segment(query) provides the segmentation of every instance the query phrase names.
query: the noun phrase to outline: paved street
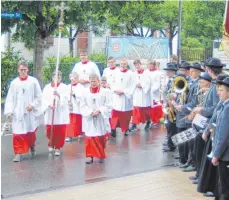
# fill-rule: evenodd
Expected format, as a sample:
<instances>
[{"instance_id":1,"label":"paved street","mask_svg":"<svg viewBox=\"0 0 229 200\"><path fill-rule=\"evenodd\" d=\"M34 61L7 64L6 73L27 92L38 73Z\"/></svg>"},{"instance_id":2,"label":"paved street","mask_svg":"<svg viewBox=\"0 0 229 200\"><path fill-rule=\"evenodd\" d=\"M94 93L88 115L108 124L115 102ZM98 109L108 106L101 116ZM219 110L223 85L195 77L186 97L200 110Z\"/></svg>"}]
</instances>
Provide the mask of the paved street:
<instances>
[{"instance_id":1,"label":"paved street","mask_svg":"<svg viewBox=\"0 0 229 200\"><path fill-rule=\"evenodd\" d=\"M208 200L213 200L213 198L206 198L201 194L196 192L196 185L191 184L191 181L187 178L193 173L184 173L179 169L170 168L170 169L157 170L155 171L119 178L103 181L95 183L72 187L66 188L45 192L23 196L24 197L10 198L9 200L66 200L85 200L89 199L98 200Z\"/></svg>"},{"instance_id":2,"label":"paved street","mask_svg":"<svg viewBox=\"0 0 229 200\"><path fill-rule=\"evenodd\" d=\"M66 144L60 157L53 157L48 154L47 143L43 128L40 128L37 134L37 154L35 159L31 159L30 155L25 155L24 160L19 163L13 163L12 138L11 136L2 136L2 147L1 151L2 155L1 159L2 163L2 194L5 198L44 191L47 191L60 188L65 188L70 186L74 186L120 177L171 167L173 162L171 153L163 153L161 144L164 138L165 132L164 126L152 129L148 132L145 132L142 126L140 131L125 138L120 132L116 139L109 140L106 151L107 155L107 159L104 164L97 163L97 162L89 166L85 165L83 138L80 138L70 144Z\"/></svg>"}]
</instances>

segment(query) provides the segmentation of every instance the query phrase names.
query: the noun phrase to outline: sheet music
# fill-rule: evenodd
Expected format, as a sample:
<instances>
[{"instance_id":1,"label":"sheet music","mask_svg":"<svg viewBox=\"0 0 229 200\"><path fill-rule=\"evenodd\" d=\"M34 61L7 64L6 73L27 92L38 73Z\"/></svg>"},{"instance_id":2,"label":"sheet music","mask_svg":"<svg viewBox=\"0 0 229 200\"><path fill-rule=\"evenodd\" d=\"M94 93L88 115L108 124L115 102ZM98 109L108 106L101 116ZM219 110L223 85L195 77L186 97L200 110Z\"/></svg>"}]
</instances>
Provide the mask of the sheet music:
<instances>
[{"instance_id":1,"label":"sheet music","mask_svg":"<svg viewBox=\"0 0 229 200\"><path fill-rule=\"evenodd\" d=\"M192 123L200 127L200 128L204 128L206 126L207 122L208 119L205 117L199 114L196 114L195 118L194 118Z\"/></svg>"}]
</instances>

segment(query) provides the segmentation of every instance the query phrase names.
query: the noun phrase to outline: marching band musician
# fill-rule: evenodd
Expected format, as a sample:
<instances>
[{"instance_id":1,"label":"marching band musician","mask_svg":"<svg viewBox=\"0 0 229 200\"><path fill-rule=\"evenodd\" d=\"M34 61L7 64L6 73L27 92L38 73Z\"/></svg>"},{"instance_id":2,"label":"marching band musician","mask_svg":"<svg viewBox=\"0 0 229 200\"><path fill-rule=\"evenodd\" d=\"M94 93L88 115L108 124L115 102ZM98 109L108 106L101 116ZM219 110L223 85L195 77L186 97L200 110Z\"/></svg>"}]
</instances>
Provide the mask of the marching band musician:
<instances>
[{"instance_id":1,"label":"marching band musician","mask_svg":"<svg viewBox=\"0 0 229 200\"><path fill-rule=\"evenodd\" d=\"M168 108L168 109L172 107L171 102L170 92L172 89L172 83L174 78L176 74L177 69L177 65L175 63L169 62L171 63L167 63L167 67L162 70L165 70L166 72L166 76L168 77L168 81L165 89L163 97L164 101L164 105L165 109ZM167 132L167 142L164 143L164 147L163 150L166 151L172 151L176 148L173 143L171 137L175 134L177 133L177 129L175 120L173 119L169 119L168 114L170 113L167 113L167 122L166 126Z\"/></svg>"},{"instance_id":2,"label":"marching band musician","mask_svg":"<svg viewBox=\"0 0 229 200\"><path fill-rule=\"evenodd\" d=\"M5 102L5 108L4 112L8 120L12 119L13 142L13 146L15 155L14 162L20 162L22 158L22 154L26 153L30 150L32 156L35 155L35 151L36 131L40 123L39 118L42 113L41 110L41 99L42 95L40 86L36 78L32 77L28 75L28 67L25 61L19 61L18 65L18 69L19 77L15 78L11 83Z\"/></svg>"},{"instance_id":3,"label":"marching band musician","mask_svg":"<svg viewBox=\"0 0 229 200\"><path fill-rule=\"evenodd\" d=\"M152 127L160 122L159 121L163 115L162 106L161 106L159 101L160 89L160 79L161 75L159 71L158 69L157 71L156 61L149 60L146 65L147 65L149 77L150 77L150 85L151 103L151 120L152 122L151 127Z\"/></svg>"},{"instance_id":4,"label":"marching band musician","mask_svg":"<svg viewBox=\"0 0 229 200\"><path fill-rule=\"evenodd\" d=\"M126 59L122 59L120 64L120 68L116 73L115 77L114 78L114 82L111 87L111 89L113 93L112 102L113 106L111 122L111 135L116 138L116 128L119 126L126 137L129 129L129 126L132 114L133 104L133 99L132 99L135 86L133 76L133 72L129 70L128 69L128 63Z\"/></svg>"},{"instance_id":5,"label":"marching band musician","mask_svg":"<svg viewBox=\"0 0 229 200\"><path fill-rule=\"evenodd\" d=\"M201 134L198 134L194 140L194 157L195 161L196 175L194 176L189 177L189 179L193 181L193 184L197 184L200 170L201 161L205 143L201 136ZM211 81L212 79L210 75L206 72L204 74L200 75L198 82L199 87L197 95L197 105L198 107L202 107L204 103L209 89L211 85ZM189 115L189 120L191 121L194 119L193 112Z\"/></svg>"},{"instance_id":6,"label":"marching band musician","mask_svg":"<svg viewBox=\"0 0 229 200\"><path fill-rule=\"evenodd\" d=\"M208 137L203 134L203 139L208 141L205 144L205 146L202 158L200 172L198 182L198 186L197 188L198 192L205 193L205 196L213 196L212 192L214 192L216 188L216 179L216 168L212 165L208 159L206 159L207 155L211 152L211 145L212 141ZM203 107L198 107L194 108L193 112L196 114L199 114L210 119L212 117L214 110L216 107L219 101L219 97L217 93L216 86L216 84L212 83L205 100ZM223 66L224 66L218 58L212 58L206 63L206 67L207 71L212 78L214 81L217 77L222 71ZM208 193L209 190L212 193Z\"/></svg>"},{"instance_id":7,"label":"marching band musician","mask_svg":"<svg viewBox=\"0 0 229 200\"><path fill-rule=\"evenodd\" d=\"M229 185L228 179L229 175L229 168L228 170L229 164L229 125L228 121L229 117L229 77L227 77L222 81L218 81L219 85L220 83L219 90L218 89L219 93L220 100L224 102L223 103L217 115L216 126L214 138L213 143L213 155L212 164L218 168L219 178L223 200L225 200L229 199L229 189L228 191Z\"/></svg>"},{"instance_id":8,"label":"marching band musician","mask_svg":"<svg viewBox=\"0 0 229 200\"><path fill-rule=\"evenodd\" d=\"M48 146L49 153L51 153L55 152L55 156L60 156L60 149L64 146L66 130L66 125L69 124L69 111L68 102L69 98L68 87L63 83L61 83L62 78L62 74L59 70L57 75L54 71L52 79L54 81L44 87L42 101L44 112L45 110L44 122L46 125L46 135L49 141ZM56 75L57 77L57 87L55 92L55 85ZM54 102L55 100L55 104L54 106Z\"/></svg>"},{"instance_id":9,"label":"marching band musician","mask_svg":"<svg viewBox=\"0 0 229 200\"><path fill-rule=\"evenodd\" d=\"M71 142L72 140L72 138L80 136L82 133L82 116L80 112L80 101L84 88L81 84L78 83L79 77L79 75L75 72L69 75L70 81L71 79L71 84L68 85L69 97L69 103L70 117L69 115L70 120L70 124L67 125L66 130L66 137L65 142Z\"/></svg>"},{"instance_id":10,"label":"marching band musician","mask_svg":"<svg viewBox=\"0 0 229 200\"><path fill-rule=\"evenodd\" d=\"M151 121L150 122L151 116L151 105L150 86L150 79L147 71L145 71L141 64L140 59L139 61L138 59L134 61L134 65L136 69L134 73L134 80L136 88L135 89L133 95L133 111L132 122L132 126L130 130L132 131L136 130L138 124L143 123L143 125L146 121L146 124L145 129L148 129L150 125Z\"/></svg>"},{"instance_id":11,"label":"marching band musician","mask_svg":"<svg viewBox=\"0 0 229 200\"><path fill-rule=\"evenodd\" d=\"M80 103L81 114L85 117L85 122L88 124L85 127L85 147L86 157L91 159L85 162L88 164L92 164L94 161L94 157L99 158L99 162L103 162L106 157L104 149L106 145L106 134L108 130L109 126L109 121L110 113L112 109L111 101L110 99L111 97L107 89L100 87L99 82L99 76L96 74L91 74L89 78L90 82L90 88L85 89L82 99Z\"/></svg>"},{"instance_id":12,"label":"marching band musician","mask_svg":"<svg viewBox=\"0 0 229 200\"><path fill-rule=\"evenodd\" d=\"M93 73L97 74L99 78L100 76L100 72L98 67L94 62L90 61L89 62L88 56L86 51L82 50L80 50L80 59L81 61L75 65L72 71L72 72L76 72L79 76L79 83L83 85L86 88L90 87L89 79L89 75Z\"/></svg>"},{"instance_id":13,"label":"marching band musician","mask_svg":"<svg viewBox=\"0 0 229 200\"><path fill-rule=\"evenodd\" d=\"M183 132L183 131L187 130L187 125L184 120L181 120L185 117L185 113L178 111L180 110L175 109L176 115L176 119L177 133ZM183 62L182 65L179 66L179 74L176 78L179 76L184 78L186 81L189 86L189 79L190 81L188 74L189 74L189 70L191 65L187 62ZM188 146L183 143L184 144L180 144L178 148L179 150L180 163L184 165L187 162L188 158ZM186 90L181 93L176 93L176 97L175 104L178 105L183 105L185 102L187 97L187 93L188 87Z\"/></svg>"},{"instance_id":14,"label":"marching band musician","mask_svg":"<svg viewBox=\"0 0 229 200\"><path fill-rule=\"evenodd\" d=\"M174 108L180 112L185 113L185 115L190 114L192 109L197 106L197 100L198 84L198 80L201 73L203 71L200 64L196 62L191 65L189 65L189 68L191 80L192 84L190 84L189 91L187 95L186 101L184 105L178 105ZM180 167L185 169L183 171L187 172L195 170L194 155L194 139L182 144L185 145L184 149L188 149L189 154L186 163ZM188 120L188 118L183 119L183 120L186 124L186 129L191 128L192 124L192 121Z\"/></svg>"},{"instance_id":15,"label":"marching band musician","mask_svg":"<svg viewBox=\"0 0 229 200\"><path fill-rule=\"evenodd\" d=\"M119 70L117 66L116 68L115 62L115 58L113 57L109 57L108 60L108 67L105 68L103 72L103 77L105 77L107 81L107 86L110 87L114 82L115 73Z\"/></svg>"}]
</instances>

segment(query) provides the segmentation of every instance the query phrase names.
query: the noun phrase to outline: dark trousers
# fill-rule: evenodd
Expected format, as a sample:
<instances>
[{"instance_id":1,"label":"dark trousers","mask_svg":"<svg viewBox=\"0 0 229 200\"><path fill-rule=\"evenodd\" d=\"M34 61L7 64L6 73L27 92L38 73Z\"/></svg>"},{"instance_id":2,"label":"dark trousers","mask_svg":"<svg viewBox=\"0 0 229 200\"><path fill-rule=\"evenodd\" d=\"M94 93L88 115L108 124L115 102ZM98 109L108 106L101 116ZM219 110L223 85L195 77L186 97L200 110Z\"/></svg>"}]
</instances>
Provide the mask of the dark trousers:
<instances>
[{"instance_id":1,"label":"dark trousers","mask_svg":"<svg viewBox=\"0 0 229 200\"><path fill-rule=\"evenodd\" d=\"M218 167L219 178L220 182L222 197L223 200L229 200L229 161L220 161Z\"/></svg>"},{"instance_id":2,"label":"dark trousers","mask_svg":"<svg viewBox=\"0 0 229 200\"><path fill-rule=\"evenodd\" d=\"M173 148L174 146L174 145L171 138L176 134L177 134L177 130L176 123L168 121L168 124L166 126L167 130L168 140L167 144L169 148Z\"/></svg>"},{"instance_id":3,"label":"dark trousers","mask_svg":"<svg viewBox=\"0 0 229 200\"><path fill-rule=\"evenodd\" d=\"M179 145L178 144L179 151L180 161L183 165L184 164L187 162L189 153L188 142L184 142L186 143L183 143ZM178 128L177 134L178 133L185 131L187 128Z\"/></svg>"}]
</instances>

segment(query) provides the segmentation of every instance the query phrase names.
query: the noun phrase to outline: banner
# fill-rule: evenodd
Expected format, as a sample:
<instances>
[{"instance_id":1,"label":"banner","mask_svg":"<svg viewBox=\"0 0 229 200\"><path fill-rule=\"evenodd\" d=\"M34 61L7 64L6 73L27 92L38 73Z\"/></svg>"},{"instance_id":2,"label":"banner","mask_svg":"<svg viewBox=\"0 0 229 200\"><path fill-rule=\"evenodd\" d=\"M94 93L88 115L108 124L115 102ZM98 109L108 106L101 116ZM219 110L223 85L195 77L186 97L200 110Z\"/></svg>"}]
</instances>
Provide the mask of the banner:
<instances>
[{"instance_id":1,"label":"banner","mask_svg":"<svg viewBox=\"0 0 229 200\"><path fill-rule=\"evenodd\" d=\"M119 63L121 58L126 57L131 68L133 67L133 61L136 59L140 59L143 63L144 65L144 61L149 60L156 60L156 61L161 63L161 66L165 66L169 59L169 43L167 38L151 38L133 37L111 36L109 38L108 36L107 51L107 56L109 57L111 56L116 58L117 62L118 63Z\"/></svg>"}]
</instances>

